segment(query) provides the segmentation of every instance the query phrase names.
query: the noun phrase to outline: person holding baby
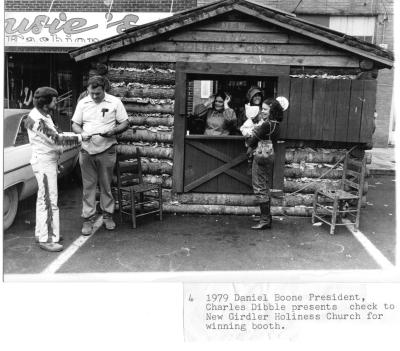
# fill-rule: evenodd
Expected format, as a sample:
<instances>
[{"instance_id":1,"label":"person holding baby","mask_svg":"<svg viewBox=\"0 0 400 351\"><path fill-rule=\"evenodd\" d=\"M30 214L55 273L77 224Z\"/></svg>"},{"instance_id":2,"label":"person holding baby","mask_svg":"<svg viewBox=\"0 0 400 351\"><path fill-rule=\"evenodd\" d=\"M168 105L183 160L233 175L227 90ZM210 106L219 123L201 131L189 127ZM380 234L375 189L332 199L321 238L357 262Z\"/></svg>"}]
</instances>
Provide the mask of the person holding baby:
<instances>
[{"instance_id":1,"label":"person holding baby","mask_svg":"<svg viewBox=\"0 0 400 351\"><path fill-rule=\"evenodd\" d=\"M270 98L263 101L261 105L261 110L258 105L250 105L251 101L250 99L249 106L246 110L247 119L240 128L240 130L246 139L247 152L251 168L252 184L253 190L260 208L260 219L258 224L252 226L252 229L260 230L263 229L270 229L272 225L272 218L270 208L270 191L272 184L272 180L274 164L274 146L279 136L279 126L283 118L283 113L289 106L288 100L284 97L277 97L276 99Z\"/></svg>"}]
</instances>

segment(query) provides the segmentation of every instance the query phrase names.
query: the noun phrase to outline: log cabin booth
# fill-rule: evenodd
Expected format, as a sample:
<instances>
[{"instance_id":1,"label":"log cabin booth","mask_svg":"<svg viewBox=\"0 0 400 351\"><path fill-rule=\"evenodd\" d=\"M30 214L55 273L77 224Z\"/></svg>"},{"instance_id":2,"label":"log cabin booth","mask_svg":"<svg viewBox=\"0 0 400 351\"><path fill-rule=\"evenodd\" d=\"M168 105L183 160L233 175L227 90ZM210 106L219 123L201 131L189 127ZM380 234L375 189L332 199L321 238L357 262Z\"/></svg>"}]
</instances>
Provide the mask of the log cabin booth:
<instances>
[{"instance_id":1,"label":"log cabin booth","mask_svg":"<svg viewBox=\"0 0 400 351\"><path fill-rule=\"evenodd\" d=\"M202 134L191 134L188 128L188 118L196 104L203 102L213 92L222 89L232 95L231 107L238 113L245 103L246 91L252 86L258 86L266 97L286 96L290 103L281 126L280 139L275 150L276 156L273 179L273 193L281 194L272 198L272 215L311 215L313 192L322 184L333 188L338 186L342 172L341 166L332 168L348 149L358 150L359 156L372 147L372 140L378 69L393 67L393 54L372 44L298 18L294 15L274 8L261 6L244 0L224 0L177 13L168 18L130 29L119 35L72 51L69 55L82 64L100 62L107 65L112 94L121 97L129 114L131 128L119 136L118 152L134 156L137 146L142 157L144 181L163 184L164 192L164 210L172 212L230 214L254 214L258 212L252 192L250 177L247 173L246 149L243 137L237 134L222 136L209 136Z\"/></svg>"}]
</instances>

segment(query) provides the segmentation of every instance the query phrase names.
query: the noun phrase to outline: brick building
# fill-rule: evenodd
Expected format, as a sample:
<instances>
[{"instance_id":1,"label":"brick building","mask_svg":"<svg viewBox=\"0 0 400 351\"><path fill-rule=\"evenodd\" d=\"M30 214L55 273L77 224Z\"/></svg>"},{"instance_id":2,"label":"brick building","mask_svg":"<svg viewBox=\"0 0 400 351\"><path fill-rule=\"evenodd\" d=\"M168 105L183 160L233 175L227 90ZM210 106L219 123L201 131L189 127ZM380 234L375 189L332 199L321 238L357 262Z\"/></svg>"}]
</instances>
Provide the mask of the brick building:
<instances>
[{"instance_id":1,"label":"brick building","mask_svg":"<svg viewBox=\"0 0 400 351\"><path fill-rule=\"evenodd\" d=\"M113 28L117 28L119 23L123 24L130 19L133 23L139 25L179 11L213 2L213 0L108 0L39 0L33 1L5 0L6 26L5 55L5 62L7 71L5 87L6 105L13 107L17 106L22 85L29 84L32 89L39 85L50 84L56 87L62 93L72 98L65 100L65 113L70 116L77 93L69 93L82 89L86 67L77 67L67 54L71 48L84 45L96 39L91 37L79 37L72 41L62 24L71 20L75 12L88 21L90 17L96 16L100 19L111 12L111 17L106 17L108 24L117 23ZM389 50L393 50L393 0L252 0L262 5L272 6L325 26L362 38ZM378 77L377 110L376 130L374 136L374 146L384 147L393 142L394 114L391 104L393 88L393 70L381 70ZM53 34L44 39L37 38L33 35L28 39L26 29L40 31L41 24L34 15L53 15L48 23L53 23ZM32 12L32 17L27 17L26 12ZM17 27L24 33L15 33ZM109 31L103 35L116 35ZM25 17L29 23L21 23ZM126 17L135 13L137 17ZM64 30L65 38L60 35ZM74 24L70 22L70 31ZM87 13L87 19L83 13Z\"/></svg>"},{"instance_id":2,"label":"brick building","mask_svg":"<svg viewBox=\"0 0 400 351\"><path fill-rule=\"evenodd\" d=\"M106 12L110 9L111 0L53 0L37 0L33 1L15 0L5 0L5 12L24 11L48 11L53 1L52 11L79 12ZM197 0L151 0L147 1L143 0L114 0L112 4L112 11L117 12L163 12L170 11L172 3L172 12L177 12L186 9L196 7Z\"/></svg>"}]
</instances>

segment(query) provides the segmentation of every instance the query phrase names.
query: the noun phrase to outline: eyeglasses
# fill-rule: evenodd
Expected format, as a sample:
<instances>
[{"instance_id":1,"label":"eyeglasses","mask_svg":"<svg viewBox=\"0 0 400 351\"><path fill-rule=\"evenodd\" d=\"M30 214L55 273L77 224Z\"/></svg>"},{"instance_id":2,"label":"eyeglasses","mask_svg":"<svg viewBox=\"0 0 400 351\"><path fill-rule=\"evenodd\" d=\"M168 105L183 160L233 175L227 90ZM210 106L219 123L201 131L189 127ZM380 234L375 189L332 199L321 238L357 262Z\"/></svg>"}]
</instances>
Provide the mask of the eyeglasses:
<instances>
[{"instance_id":1,"label":"eyeglasses","mask_svg":"<svg viewBox=\"0 0 400 351\"><path fill-rule=\"evenodd\" d=\"M223 100L215 100L215 102L223 103L225 101Z\"/></svg>"}]
</instances>

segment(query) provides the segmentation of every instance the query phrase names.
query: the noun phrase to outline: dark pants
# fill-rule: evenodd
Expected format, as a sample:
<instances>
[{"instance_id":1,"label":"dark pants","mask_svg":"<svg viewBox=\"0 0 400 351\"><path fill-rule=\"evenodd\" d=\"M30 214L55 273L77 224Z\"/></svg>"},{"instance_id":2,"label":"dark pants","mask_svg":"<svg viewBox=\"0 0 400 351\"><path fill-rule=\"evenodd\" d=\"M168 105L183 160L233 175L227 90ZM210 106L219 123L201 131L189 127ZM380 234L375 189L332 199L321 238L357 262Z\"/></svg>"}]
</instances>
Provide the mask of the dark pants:
<instances>
[{"instance_id":1,"label":"dark pants","mask_svg":"<svg viewBox=\"0 0 400 351\"><path fill-rule=\"evenodd\" d=\"M272 182L274 163L274 158L273 156L265 160L261 163L259 163L253 159L252 168L252 181L253 191L256 196L257 201L259 204L269 202L270 200L270 190L272 186Z\"/></svg>"},{"instance_id":2,"label":"dark pants","mask_svg":"<svg viewBox=\"0 0 400 351\"><path fill-rule=\"evenodd\" d=\"M79 159L82 175L83 193L82 218L88 218L92 216L96 213L96 189L97 183L99 183L100 191L100 205L102 212L111 214L114 212L115 204L111 189L111 185L115 163L116 163L116 149L114 145L112 147L101 153L93 155L88 154L85 150L81 150Z\"/></svg>"}]
</instances>

